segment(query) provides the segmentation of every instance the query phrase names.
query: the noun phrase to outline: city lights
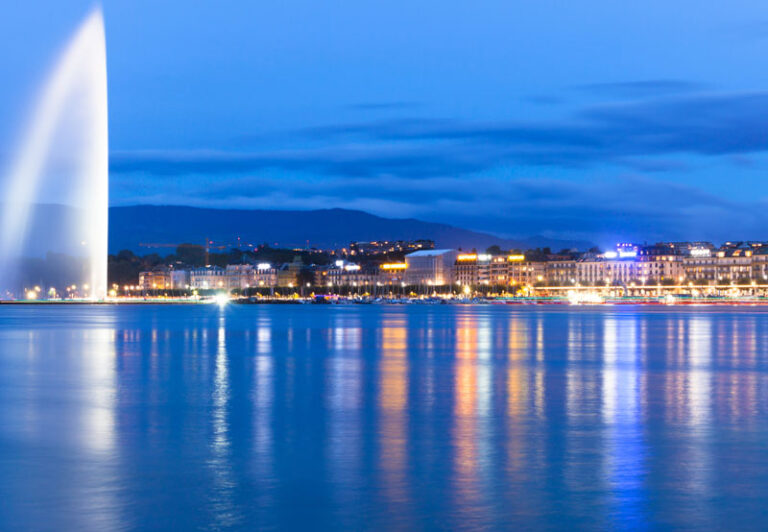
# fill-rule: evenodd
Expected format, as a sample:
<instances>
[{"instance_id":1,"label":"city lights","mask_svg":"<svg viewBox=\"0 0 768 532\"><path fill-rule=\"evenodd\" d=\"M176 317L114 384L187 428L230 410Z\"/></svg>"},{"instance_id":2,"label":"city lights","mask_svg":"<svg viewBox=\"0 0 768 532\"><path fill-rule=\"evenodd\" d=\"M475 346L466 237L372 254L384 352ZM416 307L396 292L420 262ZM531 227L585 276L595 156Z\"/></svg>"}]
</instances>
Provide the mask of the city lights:
<instances>
[{"instance_id":1,"label":"city lights","mask_svg":"<svg viewBox=\"0 0 768 532\"><path fill-rule=\"evenodd\" d=\"M405 263L386 263L381 265L381 269L386 270L403 270L407 269L408 265Z\"/></svg>"}]
</instances>

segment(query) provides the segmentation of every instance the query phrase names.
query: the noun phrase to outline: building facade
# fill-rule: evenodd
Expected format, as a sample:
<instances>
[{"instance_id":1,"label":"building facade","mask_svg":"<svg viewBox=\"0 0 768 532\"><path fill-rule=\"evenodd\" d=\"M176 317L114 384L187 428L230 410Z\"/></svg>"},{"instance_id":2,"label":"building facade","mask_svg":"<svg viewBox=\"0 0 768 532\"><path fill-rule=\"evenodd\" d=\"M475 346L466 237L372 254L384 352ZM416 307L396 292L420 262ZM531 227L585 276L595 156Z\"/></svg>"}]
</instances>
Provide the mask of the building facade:
<instances>
[{"instance_id":1,"label":"building facade","mask_svg":"<svg viewBox=\"0 0 768 532\"><path fill-rule=\"evenodd\" d=\"M411 253L405 256L405 264L407 265L405 270L404 281L407 285L419 285L440 286L452 284L454 281L454 267L458 253L454 250L450 249L437 249L435 250L424 250Z\"/></svg>"}]
</instances>

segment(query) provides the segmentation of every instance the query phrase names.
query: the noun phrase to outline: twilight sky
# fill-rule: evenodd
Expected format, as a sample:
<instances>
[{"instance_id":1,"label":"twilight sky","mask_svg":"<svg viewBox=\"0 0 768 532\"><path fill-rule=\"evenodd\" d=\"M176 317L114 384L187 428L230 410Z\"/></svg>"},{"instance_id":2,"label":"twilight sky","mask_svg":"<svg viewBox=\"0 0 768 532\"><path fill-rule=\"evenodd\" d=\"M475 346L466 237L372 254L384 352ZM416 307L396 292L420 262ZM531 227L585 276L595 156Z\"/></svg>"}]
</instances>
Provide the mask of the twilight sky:
<instances>
[{"instance_id":1,"label":"twilight sky","mask_svg":"<svg viewBox=\"0 0 768 532\"><path fill-rule=\"evenodd\" d=\"M112 205L145 203L257 208L355 208L390 217L414 217L512 236L586 238L604 245L617 240L768 238L768 4L763 0L617 2L613 0L551 1L288 1L107 0L104 5L108 53ZM61 48L93 3L33 0L4 8L0 24L0 138L4 162L40 84Z\"/></svg>"}]
</instances>

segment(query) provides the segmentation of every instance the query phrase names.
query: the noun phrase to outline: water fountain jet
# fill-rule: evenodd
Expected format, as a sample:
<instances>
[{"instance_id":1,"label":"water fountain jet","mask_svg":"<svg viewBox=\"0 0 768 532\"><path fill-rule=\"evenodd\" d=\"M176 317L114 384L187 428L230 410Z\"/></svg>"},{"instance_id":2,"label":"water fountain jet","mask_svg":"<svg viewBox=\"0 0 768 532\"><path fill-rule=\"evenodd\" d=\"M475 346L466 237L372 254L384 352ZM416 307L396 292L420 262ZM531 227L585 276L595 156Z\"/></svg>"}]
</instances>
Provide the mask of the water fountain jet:
<instances>
[{"instance_id":1,"label":"water fountain jet","mask_svg":"<svg viewBox=\"0 0 768 532\"><path fill-rule=\"evenodd\" d=\"M31 255L45 255L55 262L55 253L79 257L78 278L72 279L71 285L78 286L80 297L96 300L105 299L107 292L108 184L108 126L106 52L102 9L96 8L85 19L65 48L43 88L9 173L6 177L2 212L0 216L0 277L4 294L25 294L22 283L25 278L24 263ZM51 219L53 211L62 213L66 219L67 235L62 239L62 224ZM47 228L33 232L36 218L47 222ZM67 206L56 211L45 203ZM42 283L53 287L51 279L41 279Z\"/></svg>"}]
</instances>

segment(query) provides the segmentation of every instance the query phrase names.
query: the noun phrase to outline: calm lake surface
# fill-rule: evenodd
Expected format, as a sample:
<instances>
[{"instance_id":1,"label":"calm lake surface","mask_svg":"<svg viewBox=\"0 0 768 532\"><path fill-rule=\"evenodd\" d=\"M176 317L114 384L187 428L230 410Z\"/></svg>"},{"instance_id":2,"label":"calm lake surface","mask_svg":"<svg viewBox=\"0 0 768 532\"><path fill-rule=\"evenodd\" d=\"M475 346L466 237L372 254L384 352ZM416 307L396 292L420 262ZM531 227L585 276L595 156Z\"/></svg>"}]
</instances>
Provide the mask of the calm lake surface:
<instances>
[{"instance_id":1,"label":"calm lake surface","mask_svg":"<svg viewBox=\"0 0 768 532\"><path fill-rule=\"evenodd\" d=\"M766 529L768 517L768 312L751 308L523 308L487 306L229 306L0 306L0 530L348 529L644 529L673 528Z\"/></svg>"}]
</instances>

